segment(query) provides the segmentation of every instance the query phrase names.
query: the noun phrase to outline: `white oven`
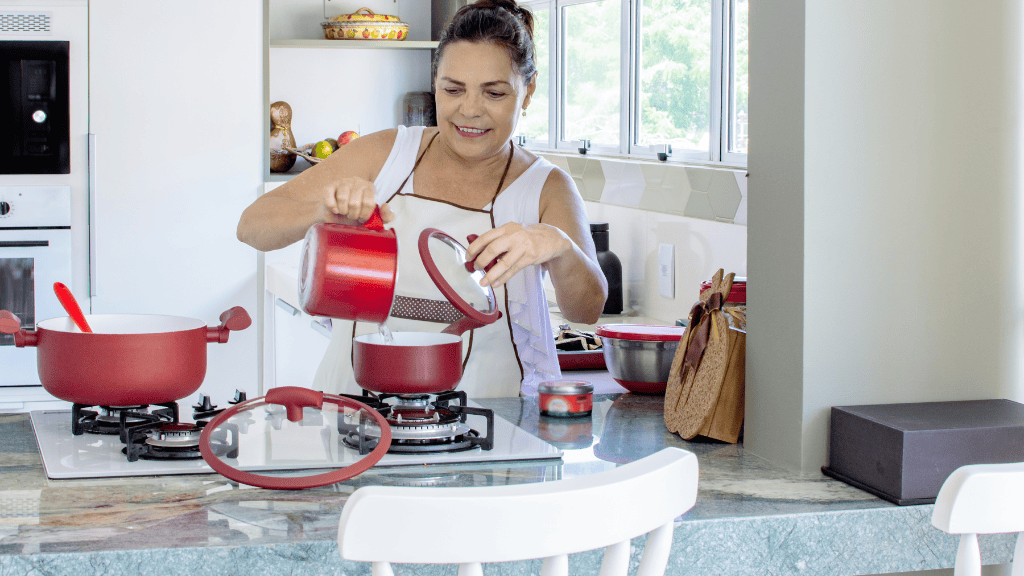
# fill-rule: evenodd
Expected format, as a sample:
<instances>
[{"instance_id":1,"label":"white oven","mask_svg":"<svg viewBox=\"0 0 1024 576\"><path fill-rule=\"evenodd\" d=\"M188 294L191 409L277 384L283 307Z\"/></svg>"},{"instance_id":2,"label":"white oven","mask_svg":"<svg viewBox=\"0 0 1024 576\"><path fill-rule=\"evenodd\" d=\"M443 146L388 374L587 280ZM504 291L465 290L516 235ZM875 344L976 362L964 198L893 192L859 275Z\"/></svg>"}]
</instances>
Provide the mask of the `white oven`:
<instances>
[{"instance_id":1,"label":"white oven","mask_svg":"<svg viewBox=\"0 0 1024 576\"><path fill-rule=\"evenodd\" d=\"M71 207L71 188L66 186L0 186L0 310L9 311L19 318L23 329L33 329L40 320L66 315L52 290L55 282L69 284L72 272ZM16 348L12 335L0 334L0 412L41 408L40 402L56 402L54 398L43 390L38 376L35 347Z\"/></svg>"},{"instance_id":2,"label":"white oven","mask_svg":"<svg viewBox=\"0 0 1024 576\"><path fill-rule=\"evenodd\" d=\"M0 261L0 309L12 309L26 328L48 318L66 315L53 293L52 283L59 280L73 291L86 313L90 313L89 288L89 242L88 53L88 0L0 0L0 61L12 62L19 53L31 70L50 69L46 53L58 49L67 58L54 59L52 82L40 84L22 70L21 84L23 100L21 108L0 101L0 133L13 122L30 123L21 140L21 154L12 159L9 149L0 152L9 161L0 171ZM70 408L47 393L39 383L35 348L15 348L12 336L0 334L0 412ZM37 94L55 98L66 93L67 111L50 107L45 109L24 105L38 102ZM45 167L48 149L60 160L58 167ZM59 140L42 142L40 130L45 131ZM40 109L51 120L40 122ZM8 88L17 82L14 78L5 83ZM0 143L10 140L0 135Z\"/></svg>"}]
</instances>

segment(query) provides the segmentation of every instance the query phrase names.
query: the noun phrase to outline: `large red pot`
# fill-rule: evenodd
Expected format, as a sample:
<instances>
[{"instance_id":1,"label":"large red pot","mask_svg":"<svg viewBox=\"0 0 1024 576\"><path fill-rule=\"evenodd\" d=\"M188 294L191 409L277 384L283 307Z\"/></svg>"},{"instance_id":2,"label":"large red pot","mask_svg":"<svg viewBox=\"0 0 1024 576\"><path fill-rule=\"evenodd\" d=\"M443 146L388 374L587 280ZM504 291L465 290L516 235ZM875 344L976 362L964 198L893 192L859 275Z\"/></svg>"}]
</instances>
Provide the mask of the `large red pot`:
<instances>
[{"instance_id":1,"label":"large red pot","mask_svg":"<svg viewBox=\"0 0 1024 576\"><path fill-rule=\"evenodd\" d=\"M94 333L81 333L69 317L59 317L39 322L35 331L20 329L20 320L9 311L0 311L0 332L14 335L16 347L36 346L39 376L44 389L61 400L84 405L127 406L174 402L195 392L205 379L207 362L207 343L227 343L230 331L246 329L252 321L243 308L235 307L220 315L221 325L208 328L202 320L175 316L116 314L86 316Z\"/></svg>"}]
</instances>

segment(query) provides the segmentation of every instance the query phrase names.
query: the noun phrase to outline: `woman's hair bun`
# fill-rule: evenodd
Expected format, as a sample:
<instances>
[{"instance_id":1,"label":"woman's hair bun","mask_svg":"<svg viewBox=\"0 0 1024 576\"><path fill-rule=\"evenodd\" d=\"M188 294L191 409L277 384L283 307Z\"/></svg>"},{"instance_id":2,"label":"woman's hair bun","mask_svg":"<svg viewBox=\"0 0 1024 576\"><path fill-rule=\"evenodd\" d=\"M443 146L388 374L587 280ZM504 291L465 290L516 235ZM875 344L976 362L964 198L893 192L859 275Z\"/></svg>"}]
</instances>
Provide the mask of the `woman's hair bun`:
<instances>
[{"instance_id":1,"label":"woman's hair bun","mask_svg":"<svg viewBox=\"0 0 1024 576\"><path fill-rule=\"evenodd\" d=\"M507 50L515 67L525 80L532 78L537 71L535 61L535 48L533 40L533 15L529 10L517 4L515 0L479 0L458 9L443 31L434 55L432 77L436 78L438 66L447 45L457 41L482 42L491 42Z\"/></svg>"},{"instance_id":2,"label":"woman's hair bun","mask_svg":"<svg viewBox=\"0 0 1024 576\"><path fill-rule=\"evenodd\" d=\"M531 11L517 4L516 0L478 0L470 5L481 8L493 7L494 8L503 8L518 18L522 23L532 39L533 37L533 16Z\"/></svg>"}]
</instances>

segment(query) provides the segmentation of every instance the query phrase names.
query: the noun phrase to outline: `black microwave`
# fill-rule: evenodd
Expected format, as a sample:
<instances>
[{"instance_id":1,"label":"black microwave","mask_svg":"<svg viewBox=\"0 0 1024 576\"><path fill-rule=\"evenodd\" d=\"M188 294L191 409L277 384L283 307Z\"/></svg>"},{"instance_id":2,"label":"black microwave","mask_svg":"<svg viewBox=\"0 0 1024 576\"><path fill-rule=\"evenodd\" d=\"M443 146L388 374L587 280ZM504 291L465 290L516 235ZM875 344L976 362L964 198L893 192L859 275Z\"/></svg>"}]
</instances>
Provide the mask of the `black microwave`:
<instances>
[{"instance_id":1,"label":"black microwave","mask_svg":"<svg viewBox=\"0 0 1024 576\"><path fill-rule=\"evenodd\" d=\"M69 130L69 41L32 41L12 40L0 42L0 174L66 174L70 173Z\"/></svg>"}]
</instances>

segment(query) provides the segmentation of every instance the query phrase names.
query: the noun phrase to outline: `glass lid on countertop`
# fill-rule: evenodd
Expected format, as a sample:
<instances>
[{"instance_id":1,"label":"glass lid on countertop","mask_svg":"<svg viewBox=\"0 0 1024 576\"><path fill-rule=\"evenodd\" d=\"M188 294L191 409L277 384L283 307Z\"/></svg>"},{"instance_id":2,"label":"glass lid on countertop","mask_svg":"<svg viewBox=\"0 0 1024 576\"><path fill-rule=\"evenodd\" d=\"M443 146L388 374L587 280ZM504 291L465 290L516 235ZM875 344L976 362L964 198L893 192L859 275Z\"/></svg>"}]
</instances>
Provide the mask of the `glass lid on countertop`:
<instances>
[{"instance_id":1,"label":"glass lid on countertop","mask_svg":"<svg viewBox=\"0 0 1024 576\"><path fill-rule=\"evenodd\" d=\"M349 479L369 469L383 457L391 443L390 427L379 413L357 400L298 387L278 387L270 390L266 396L238 404L224 411L204 426L200 440L203 459L217 472L234 481L253 486L276 489L300 489L329 485Z\"/></svg>"},{"instance_id":2,"label":"glass lid on countertop","mask_svg":"<svg viewBox=\"0 0 1024 576\"><path fill-rule=\"evenodd\" d=\"M466 316L484 325L496 321L500 316L495 295L491 287L479 285L487 271L477 269L466 258L466 247L445 232L434 228L427 228L419 236L419 252L424 265L431 279L453 306ZM471 242L477 237L469 236L467 244Z\"/></svg>"}]
</instances>

